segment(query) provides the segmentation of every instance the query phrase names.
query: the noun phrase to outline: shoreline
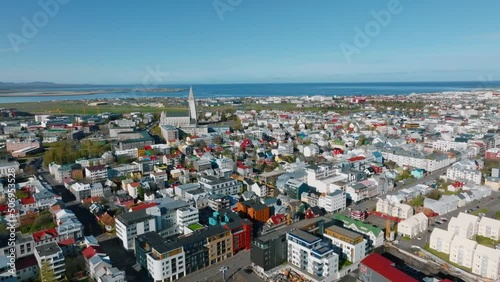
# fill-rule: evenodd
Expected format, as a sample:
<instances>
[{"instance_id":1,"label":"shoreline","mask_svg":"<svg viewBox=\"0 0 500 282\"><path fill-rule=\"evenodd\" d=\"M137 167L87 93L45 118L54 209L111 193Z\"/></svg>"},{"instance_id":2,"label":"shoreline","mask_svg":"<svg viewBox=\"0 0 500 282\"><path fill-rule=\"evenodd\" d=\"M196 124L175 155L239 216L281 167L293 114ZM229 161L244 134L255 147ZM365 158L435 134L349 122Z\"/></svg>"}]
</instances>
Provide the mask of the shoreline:
<instances>
[{"instance_id":1,"label":"shoreline","mask_svg":"<svg viewBox=\"0 0 500 282\"><path fill-rule=\"evenodd\" d=\"M25 92L14 92L2 93L2 90L0 90L0 97L41 97L62 96L80 96L87 95L110 94L114 94L122 92L136 92L134 91L149 93L177 93L187 91L184 89L171 89L159 88L161 89L147 88L142 89L140 88L132 88L128 89L123 89L101 90L77 91L69 91L65 90L57 91L58 90L50 91L41 91L33 90Z\"/></svg>"}]
</instances>

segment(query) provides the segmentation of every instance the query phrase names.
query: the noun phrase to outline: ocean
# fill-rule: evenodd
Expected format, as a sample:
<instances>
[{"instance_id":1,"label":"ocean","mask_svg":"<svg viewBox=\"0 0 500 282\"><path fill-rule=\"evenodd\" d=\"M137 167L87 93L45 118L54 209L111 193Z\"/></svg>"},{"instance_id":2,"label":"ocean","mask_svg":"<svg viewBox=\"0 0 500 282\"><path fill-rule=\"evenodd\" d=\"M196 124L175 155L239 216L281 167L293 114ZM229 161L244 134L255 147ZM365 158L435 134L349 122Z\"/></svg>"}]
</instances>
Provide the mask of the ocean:
<instances>
[{"instance_id":1,"label":"ocean","mask_svg":"<svg viewBox=\"0 0 500 282\"><path fill-rule=\"evenodd\" d=\"M253 84L192 84L196 98L239 97L289 96L326 95L331 96L382 95L405 95L413 93L431 93L453 91L465 91L485 89L500 89L500 81L490 82L398 82L362 83L287 83ZM115 99L153 97L187 97L189 85L159 85L157 86L147 86L147 88L182 88L187 90L180 92L154 92L123 90L115 93L109 93L89 95L67 96L24 96L0 97L0 103L10 103L61 100L104 99L102 98ZM100 86L60 87L29 89L22 89L26 92L59 91L81 91L119 89L144 89L143 85L104 85Z\"/></svg>"}]
</instances>

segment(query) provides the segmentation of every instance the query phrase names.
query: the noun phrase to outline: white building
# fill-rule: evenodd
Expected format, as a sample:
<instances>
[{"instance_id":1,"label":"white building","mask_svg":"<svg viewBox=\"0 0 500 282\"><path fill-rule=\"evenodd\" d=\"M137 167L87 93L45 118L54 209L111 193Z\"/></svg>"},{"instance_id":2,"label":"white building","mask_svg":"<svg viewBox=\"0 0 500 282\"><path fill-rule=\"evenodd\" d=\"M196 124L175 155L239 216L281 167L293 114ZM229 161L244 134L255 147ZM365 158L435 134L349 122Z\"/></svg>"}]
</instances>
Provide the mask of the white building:
<instances>
[{"instance_id":1,"label":"white building","mask_svg":"<svg viewBox=\"0 0 500 282\"><path fill-rule=\"evenodd\" d=\"M477 235L490 238L494 240L500 240L500 221L487 217L483 216L479 222L477 231Z\"/></svg>"},{"instance_id":2,"label":"white building","mask_svg":"<svg viewBox=\"0 0 500 282\"><path fill-rule=\"evenodd\" d=\"M427 229L428 225L428 220L427 215L426 217L424 213L418 213L398 223L398 226L397 230L399 235L402 236L407 236L411 238L415 238L419 233L423 232Z\"/></svg>"},{"instance_id":3,"label":"white building","mask_svg":"<svg viewBox=\"0 0 500 282\"><path fill-rule=\"evenodd\" d=\"M242 184L240 181L230 178L225 178L223 177L219 178L212 176L202 176L199 181L199 182L205 190L211 194L234 195L242 193Z\"/></svg>"},{"instance_id":4,"label":"white building","mask_svg":"<svg viewBox=\"0 0 500 282\"><path fill-rule=\"evenodd\" d=\"M384 232L379 228L373 226L360 220L353 219L342 214L335 214L334 219L342 221L344 225L344 227L359 233L364 234L367 241L367 251L371 249L376 248L384 244Z\"/></svg>"},{"instance_id":5,"label":"white building","mask_svg":"<svg viewBox=\"0 0 500 282\"><path fill-rule=\"evenodd\" d=\"M150 231L156 231L155 218L144 210L140 210L132 212L119 214L116 218L116 231L117 237L121 240L123 245L126 250L130 250L134 249L134 240L136 235L140 235Z\"/></svg>"},{"instance_id":6,"label":"white building","mask_svg":"<svg viewBox=\"0 0 500 282\"><path fill-rule=\"evenodd\" d=\"M456 236L463 238L470 239L479 232L478 231L479 217L470 214L464 213L460 213L457 218L454 217L450 219L448 226L448 230Z\"/></svg>"},{"instance_id":7,"label":"white building","mask_svg":"<svg viewBox=\"0 0 500 282\"><path fill-rule=\"evenodd\" d=\"M335 252L351 262L354 263L360 262L366 255L366 246L367 242L361 234L355 232L345 228L334 225L334 226L329 227L325 230L324 237L331 240L332 244L334 247Z\"/></svg>"},{"instance_id":8,"label":"white building","mask_svg":"<svg viewBox=\"0 0 500 282\"><path fill-rule=\"evenodd\" d=\"M401 167L406 166L416 168L424 169L429 172L435 171L445 167L455 162L456 160L456 156L442 153L435 152L430 154L426 154L422 152L414 150L404 150L399 147L391 147L391 148L382 150L381 152L385 160L393 161Z\"/></svg>"},{"instance_id":9,"label":"white building","mask_svg":"<svg viewBox=\"0 0 500 282\"><path fill-rule=\"evenodd\" d=\"M447 254L451 253L450 252L451 243L453 239L454 235L452 232L437 228L434 228L431 234L430 239L429 247L437 251Z\"/></svg>"},{"instance_id":10,"label":"white building","mask_svg":"<svg viewBox=\"0 0 500 282\"><path fill-rule=\"evenodd\" d=\"M450 251L450 256L449 258L451 262L456 263L460 265L468 268L472 268L473 259L475 250L478 244L474 241L467 239L461 237L455 236L451 242Z\"/></svg>"},{"instance_id":11,"label":"white building","mask_svg":"<svg viewBox=\"0 0 500 282\"><path fill-rule=\"evenodd\" d=\"M334 192L321 194L318 200L318 206L325 209L328 213L334 212L338 212L346 209L346 194L343 190L337 189L333 191Z\"/></svg>"},{"instance_id":12,"label":"white building","mask_svg":"<svg viewBox=\"0 0 500 282\"><path fill-rule=\"evenodd\" d=\"M116 267L106 268L106 273L100 277L98 278L98 282L125 282L125 272L120 270Z\"/></svg>"},{"instance_id":13,"label":"white building","mask_svg":"<svg viewBox=\"0 0 500 282\"><path fill-rule=\"evenodd\" d=\"M65 277L65 260L61 249L55 242L50 242L50 243L35 247L35 257L37 261L40 268L42 268L42 262L46 262L49 268L53 270L55 278L59 281L63 280Z\"/></svg>"},{"instance_id":14,"label":"white building","mask_svg":"<svg viewBox=\"0 0 500 282\"><path fill-rule=\"evenodd\" d=\"M92 183L100 182L102 181L106 181L108 177L108 172L107 168L103 165L99 165L95 166L90 166L85 168L85 178Z\"/></svg>"},{"instance_id":15,"label":"white building","mask_svg":"<svg viewBox=\"0 0 500 282\"><path fill-rule=\"evenodd\" d=\"M249 190L253 192L259 197L267 197L269 192L269 190L267 186L266 185L262 185L257 183L252 183L254 184L250 185L250 189Z\"/></svg>"},{"instance_id":16,"label":"white building","mask_svg":"<svg viewBox=\"0 0 500 282\"><path fill-rule=\"evenodd\" d=\"M459 142L444 140L437 140L431 143L433 149L441 151L458 150L466 150L468 145L467 143L463 142Z\"/></svg>"},{"instance_id":17,"label":"white building","mask_svg":"<svg viewBox=\"0 0 500 282\"><path fill-rule=\"evenodd\" d=\"M19 174L20 170L20 168L19 170L20 164L16 161L12 161L14 162L0 162L0 177L6 177L9 175L14 175Z\"/></svg>"},{"instance_id":18,"label":"white building","mask_svg":"<svg viewBox=\"0 0 500 282\"><path fill-rule=\"evenodd\" d=\"M359 202L366 199L372 198L380 194L378 184L376 180L372 178L359 182L353 185L348 185L346 188L347 197L351 199L355 203Z\"/></svg>"},{"instance_id":19,"label":"white building","mask_svg":"<svg viewBox=\"0 0 500 282\"><path fill-rule=\"evenodd\" d=\"M299 271L319 277L324 279L320 281L334 281L338 278L339 256L334 251L332 247L326 244L323 244L321 239L304 231L298 229L287 233L288 249L288 263L299 269Z\"/></svg>"},{"instance_id":20,"label":"white building","mask_svg":"<svg viewBox=\"0 0 500 282\"><path fill-rule=\"evenodd\" d=\"M199 219L199 212L197 208L192 207L188 206L189 207L185 207L177 209L176 221L177 223L178 233L183 234L185 233L185 228L186 230L189 225L196 223L198 223Z\"/></svg>"},{"instance_id":21,"label":"white building","mask_svg":"<svg viewBox=\"0 0 500 282\"><path fill-rule=\"evenodd\" d=\"M474 255L472 267L472 273L491 279L495 281L500 278L500 267L499 269L500 261L500 250L489 248L481 245L477 245Z\"/></svg>"},{"instance_id":22,"label":"white building","mask_svg":"<svg viewBox=\"0 0 500 282\"><path fill-rule=\"evenodd\" d=\"M481 182L482 176L481 171L475 169L475 167L472 167L466 163L465 165L463 161L453 164L449 169L448 167L447 172L446 174L448 179L455 180L465 182L471 182L475 184L481 184Z\"/></svg>"},{"instance_id":23,"label":"white building","mask_svg":"<svg viewBox=\"0 0 500 282\"><path fill-rule=\"evenodd\" d=\"M392 202L386 199L379 199L377 202L376 207L376 211L385 214L395 217L399 218L406 219L412 216L414 212L412 207L409 205L397 202Z\"/></svg>"}]
</instances>

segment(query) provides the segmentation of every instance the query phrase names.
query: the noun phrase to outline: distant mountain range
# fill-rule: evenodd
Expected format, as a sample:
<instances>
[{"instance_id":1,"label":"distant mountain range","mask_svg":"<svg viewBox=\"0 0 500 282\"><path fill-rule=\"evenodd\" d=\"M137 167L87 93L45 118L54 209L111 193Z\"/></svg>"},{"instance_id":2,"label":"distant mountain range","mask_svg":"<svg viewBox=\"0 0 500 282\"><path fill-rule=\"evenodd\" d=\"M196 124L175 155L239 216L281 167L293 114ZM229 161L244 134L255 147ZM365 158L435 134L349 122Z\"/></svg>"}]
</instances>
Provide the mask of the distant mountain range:
<instances>
[{"instance_id":1,"label":"distant mountain range","mask_svg":"<svg viewBox=\"0 0 500 282\"><path fill-rule=\"evenodd\" d=\"M24 89L45 88L53 88L74 87L85 87L92 86L94 85L88 84L60 84L52 82L36 82L20 83L4 82L0 82L0 89Z\"/></svg>"}]
</instances>

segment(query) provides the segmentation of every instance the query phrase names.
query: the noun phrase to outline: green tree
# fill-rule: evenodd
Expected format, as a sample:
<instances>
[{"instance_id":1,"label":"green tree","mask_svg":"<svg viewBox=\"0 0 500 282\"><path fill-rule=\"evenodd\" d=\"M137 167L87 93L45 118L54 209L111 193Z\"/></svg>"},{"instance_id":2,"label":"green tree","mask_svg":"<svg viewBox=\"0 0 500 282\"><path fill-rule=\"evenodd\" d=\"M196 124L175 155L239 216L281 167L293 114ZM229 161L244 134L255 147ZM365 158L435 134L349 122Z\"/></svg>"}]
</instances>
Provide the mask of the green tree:
<instances>
[{"instance_id":1,"label":"green tree","mask_svg":"<svg viewBox=\"0 0 500 282\"><path fill-rule=\"evenodd\" d=\"M361 135L358 140L357 145L359 146L363 146L365 144L366 138L364 135Z\"/></svg>"},{"instance_id":2,"label":"green tree","mask_svg":"<svg viewBox=\"0 0 500 282\"><path fill-rule=\"evenodd\" d=\"M233 129L236 131L241 131L243 128L241 121L239 117L236 117L236 120L234 122Z\"/></svg>"},{"instance_id":3,"label":"green tree","mask_svg":"<svg viewBox=\"0 0 500 282\"><path fill-rule=\"evenodd\" d=\"M427 197L435 200L439 200L442 194L439 190L435 189L430 192L426 194Z\"/></svg>"},{"instance_id":4,"label":"green tree","mask_svg":"<svg viewBox=\"0 0 500 282\"><path fill-rule=\"evenodd\" d=\"M55 276L54 270L49 264L47 261L42 261L40 270L40 274L39 281L46 282L56 282L57 280Z\"/></svg>"}]
</instances>

